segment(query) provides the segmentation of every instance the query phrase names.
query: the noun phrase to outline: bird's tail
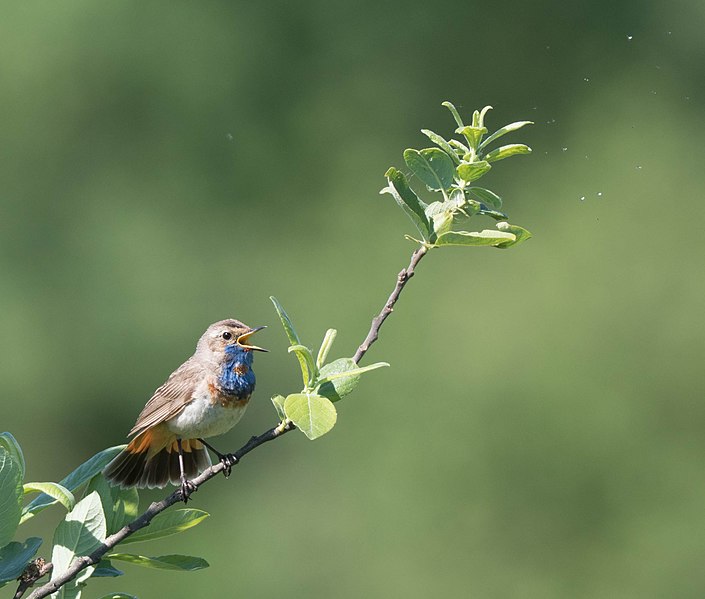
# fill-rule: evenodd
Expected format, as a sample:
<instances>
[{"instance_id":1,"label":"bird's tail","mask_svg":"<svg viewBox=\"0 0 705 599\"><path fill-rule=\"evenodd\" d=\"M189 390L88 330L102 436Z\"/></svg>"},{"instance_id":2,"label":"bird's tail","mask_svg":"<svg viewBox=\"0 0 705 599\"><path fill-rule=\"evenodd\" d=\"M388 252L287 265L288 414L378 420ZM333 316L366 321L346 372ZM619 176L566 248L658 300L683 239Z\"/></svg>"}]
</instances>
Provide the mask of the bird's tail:
<instances>
[{"instance_id":1,"label":"bird's tail","mask_svg":"<svg viewBox=\"0 0 705 599\"><path fill-rule=\"evenodd\" d=\"M123 488L137 487L162 488L169 482L177 485L181 483L177 438L155 427L137 435L103 470L103 474L110 482ZM211 464L209 455L202 443L196 439L182 440L184 471L187 479L192 479Z\"/></svg>"}]
</instances>

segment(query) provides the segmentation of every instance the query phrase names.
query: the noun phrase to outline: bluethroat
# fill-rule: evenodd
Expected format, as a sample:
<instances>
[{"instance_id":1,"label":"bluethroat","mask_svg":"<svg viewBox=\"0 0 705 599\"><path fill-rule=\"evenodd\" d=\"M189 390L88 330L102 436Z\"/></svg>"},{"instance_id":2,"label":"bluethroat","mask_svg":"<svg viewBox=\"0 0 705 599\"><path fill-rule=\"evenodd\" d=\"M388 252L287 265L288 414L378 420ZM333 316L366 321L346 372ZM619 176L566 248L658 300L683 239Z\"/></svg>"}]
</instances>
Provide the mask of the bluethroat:
<instances>
[{"instance_id":1,"label":"bluethroat","mask_svg":"<svg viewBox=\"0 0 705 599\"><path fill-rule=\"evenodd\" d=\"M181 487L182 500L186 501L195 487L190 480L212 464L206 448L211 449L224 464L227 477L234 462L234 456L222 454L206 442L205 438L223 434L232 428L242 417L255 386L255 377L252 367L254 351L268 351L249 343L250 336L265 327L252 328L235 319L227 319L211 324L198 341L195 353L168 377L166 382L157 389L140 414L129 435L134 435L128 446L108 464L103 472L108 481L124 488L135 487L162 488L169 482Z\"/></svg>"}]
</instances>

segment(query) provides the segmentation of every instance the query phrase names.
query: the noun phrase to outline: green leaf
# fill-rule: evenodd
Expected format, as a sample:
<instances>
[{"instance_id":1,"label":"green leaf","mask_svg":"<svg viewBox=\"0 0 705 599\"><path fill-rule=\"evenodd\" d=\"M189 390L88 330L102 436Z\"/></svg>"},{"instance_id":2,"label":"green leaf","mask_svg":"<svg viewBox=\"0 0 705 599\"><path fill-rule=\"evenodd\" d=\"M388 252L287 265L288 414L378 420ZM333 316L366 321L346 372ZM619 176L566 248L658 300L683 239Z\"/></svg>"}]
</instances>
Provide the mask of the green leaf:
<instances>
[{"instance_id":1,"label":"green leaf","mask_svg":"<svg viewBox=\"0 0 705 599\"><path fill-rule=\"evenodd\" d=\"M438 235L450 229L453 221L453 215L456 208L456 202L448 200L450 201L440 202L436 201L427 206L426 211L429 219L433 224L434 232Z\"/></svg>"},{"instance_id":2,"label":"green leaf","mask_svg":"<svg viewBox=\"0 0 705 599\"><path fill-rule=\"evenodd\" d=\"M403 155L405 162L411 171L431 190L437 191L444 190L450 187L453 182L455 173L455 169L452 159L443 151L436 148L428 148L420 151L413 149L408 149L404 151Z\"/></svg>"},{"instance_id":3,"label":"green leaf","mask_svg":"<svg viewBox=\"0 0 705 599\"><path fill-rule=\"evenodd\" d=\"M330 400L320 395L309 393L287 395L284 408L288 417L311 441L329 432L335 424L337 417L337 412Z\"/></svg>"},{"instance_id":4,"label":"green leaf","mask_svg":"<svg viewBox=\"0 0 705 599\"><path fill-rule=\"evenodd\" d=\"M116 577L124 575L124 572L114 567L108 559L102 559L96 566L93 572L92 577Z\"/></svg>"},{"instance_id":5,"label":"green leaf","mask_svg":"<svg viewBox=\"0 0 705 599\"><path fill-rule=\"evenodd\" d=\"M163 512L155 516L148 527L140 529L120 543L122 545L137 542L153 540L175 534L184 531L197 525L208 517L209 513L198 509L188 508Z\"/></svg>"},{"instance_id":6,"label":"green leaf","mask_svg":"<svg viewBox=\"0 0 705 599\"><path fill-rule=\"evenodd\" d=\"M316 391L334 402L339 400L346 395L352 392L359 382L361 374L384 367L389 367L389 363L381 362L363 367L357 367L357 365L351 358L341 358L332 362L322 369L321 373L322 377L319 381L319 386Z\"/></svg>"},{"instance_id":7,"label":"green leaf","mask_svg":"<svg viewBox=\"0 0 705 599\"><path fill-rule=\"evenodd\" d=\"M359 368L357 363L350 358L340 358L322 367L320 371L321 381L319 381L319 386L316 392L326 397L334 402L339 400L346 395L352 392L359 382L360 377L351 373ZM342 373L350 373L350 377L330 379L329 377Z\"/></svg>"},{"instance_id":8,"label":"green leaf","mask_svg":"<svg viewBox=\"0 0 705 599\"><path fill-rule=\"evenodd\" d=\"M288 348L289 353L295 353L299 361L301 368L304 387L308 387L309 383L317 378L317 370L311 350L307 347L299 344L300 345L293 345Z\"/></svg>"},{"instance_id":9,"label":"green leaf","mask_svg":"<svg viewBox=\"0 0 705 599\"><path fill-rule=\"evenodd\" d=\"M453 116L458 126L463 128L464 124L456 108L452 103L448 101L444 101L441 105L449 109Z\"/></svg>"},{"instance_id":10,"label":"green leaf","mask_svg":"<svg viewBox=\"0 0 705 599\"><path fill-rule=\"evenodd\" d=\"M424 239L429 240L431 233L431 228L424 211L426 206L410 188L404 175L392 166L385 174L388 181L388 186L381 190L380 193L389 193L410 218Z\"/></svg>"},{"instance_id":11,"label":"green leaf","mask_svg":"<svg viewBox=\"0 0 705 599\"><path fill-rule=\"evenodd\" d=\"M283 327L291 345L295 345L300 344L300 340L289 317L279 302L274 296L270 296L270 300L272 301L281 321Z\"/></svg>"},{"instance_id":12,"label":"green leaf","mask_svg":"<svg viewBox=\"0 0 705 599\"><path fill-rule=\"evenodd\" d=\"M4 546L13 538L21 519L23 491L22 486L22 467L4 447L0 447L0 547Z\"/></svg>"},{"instance_id":13,"label":"green leaf","mask_svg":"<svg viewBox=\"0 0 705 599\"><path fill-rule=\"evenodd\" d=\"M512 225L507 222L499 222L496 226L501 231L513 234L515 237L515 241L509 241L496 246L503 249L519 244L529 239L533 236L528 230L516 225Z\"/></svg>"},{"instance_id":14,"label":"green leaf","mask_svg":"<svg viewBox=\"0 0 705 599\"><path fill-rule=\"evenodd\" d=\"M85 494L87 495L93 491L97 491L100 497L106 520L107 534L113 534L137 517L139 504L139 497L137 489L132 488L128 489L123 489L117 486L110 485L100 472L92 478L87 487Z\"/></svg>"},{"instance_id":15,"label":"green leaf","mask_svg":"<svg viewBox=\"0 0 705 599\"><path fill-rule=\"evenodd\" d=\"M99 599L139 599L135 596L130 594L119 592L117 593L112 593L104 596ZM93 576L96 576L95 572Z\"/></svg>"},{"instance_id":16,"label":"green leaf","mask_svg":"<svg viewBox=\"0 0 705 599\"><path fill-rule=\"evenodd\" d=\"M271 398L272 403L273 403L279 417L282 421L286 419L286 414L284 410L284 404L285 400L284 396L280 395L276 395Z\"/></svg>"},{"instance_id":17,"label":"green leaf","mask_svg":"<svg viewBox=\"0 0 705 599\"><path fill-rule=\"evenodd\" d=\"M484 230L479 232L451 231L439 236L435 245L439 247L446 246L496 246L502 243L515 240L515 236L511 233L489 230Z\"/></svg>"},{"instance_id":18,"label":"green leaf","mask_svg":"<svg viewBox=\"0 0 705 599\"><path fill-rule=\"evenodd\" d=\"M463 135L472 149L476 149L483 135L487 133L487 128L480 126L473 126L467 125L456 129L456 133Z\"/></svg>"},{"instance_id":19,"label":"green leaf","mask_svg":"<svg viewBox=\"0 0 705 599\"><path fill-rule=\"evenodd\" d=\"M279 302L274 296L270 296L270 300L272 301L281 321L283 327L292 347L305 347L301 345L299 337L295 330L291 320ZM295 351L295 354L298 359L304 382L304 386L308 386L308 381L310 377L310 367L307 359L305 355L299 351ZM292 349L290 346L289 350L291 353Z\"/></svg>"},{"instance_id":20,"label":"green leaf","mask_svg":"<svg viewBox=\"0 0 705 599\"><path fill-rule=\"evenodd\" d=\"M59 482L60 485L73 492L102 470L126 445L121 445L108 448L94 455ZM21 522L24 522L39 512L56 503L56 499L44 493L42 493L25 507L22 514Z\"/></svg>"},{"instance_id":21,"label":"green leaf","mask_svg":"<svg viewBox=\"0 0 705 599\"><path fill-rule=\"evenodd\" d=\"M510 144L495 149L486 154L483 158L488 162L495 162L515 155L526 154L530 154L532 150L527 146L523 144Z\"/></svg>"},{"instance_id":22,"label":"green leaf","mask_svg":"<svg viewBox=\"0 0 705 599\"><path fill-rule=\"evenodd\" d=\"M458 175L464 182L471 182L480 178L491 169L491 165L485 160L472 163L464 163L456 168Z\"/></svg>"},{"instance_id":23,"label":"green leaf","mask_svg":"<svg viewBox=\"0 0 705 599\"><path fill-rule=\"evenodd\" d=\"M488 105L483 108L479 113L477 120L477 122L473 122L473 124L479 127L484 127L484 120L486 115L489 110L493 109L493 107Z\"/></svg>"},{"instance_id":24,"label":"green leaf","mask_svg":"<svg viewBox=\"0 0 705 599\"><path fill-rule=\"evenodd\" d=\"M77 503L74 508L59 525L54 534L52 556L53 569L51 580L55 580L66 572L75 557L88 555L100 546L106 537L106 522L98 492L92 492ZM90 566L84 570L72 581L60 589L57 593L57 597L61 599L80 595L81 583L93 574L95 566Z\"/></svg>"},{"instance_id":25,"label":"green leaf","mask_svg":"<svg viewBox=\"0 0 705 599\"><path fill-rule=\"evenodd\" d=\"M202 558L182 555L170 555L150 557L126 553L110 553L107 557L114 560L119 560L144 567L156 569L187 571L193 571L209 567L208 562Z\"/></svg>"},{"instance_id":26,"label":"green leaf","mask_svg":"<svg viewBox=\"0 0 705 599\"><path fill-rule=\"evenodd\" d=\"M502 206L502 198L490 190L480 187L471 187L466 189L466 192L490 208L496 210L500 210Z\"/></svg>"},{"instance_id":27,"label":"green leaf","mask_svg":"<svg viewBox=\"0 0 705 599\"><path fill-rule=\"evenodd\" d=\"M485 139L480 145L479 149L481 149L500 137L508 133L520 129L526 125L535 124L530 121L518 121L505 126L496 131Z\"/></svg>"},{"instance_id":28,"label":"green leaf","mask_svg":"<svg viewBox=\"0 0 705 599\"><path fill-rule=\"evenodd\" d=\"M4 448L17 463L20 467L21 475L21 479L24 480L25 470L25 460L20 445L11 433L8 432L0 433L0 447Z\"/></svg>"},{"instance_id":29,"label":"green leaf","mask_svg":"<svg viewBox=\"0 0 705 599\"><path fill-rule=\"evenodd\" d=\"M58 483L50 482L32 482L23 484L23 489L25 494L36 492L44 493L60 503L69 511L70 511L74 508L76 501L73 494L67 489Z\"/></svg>"},{"instance_id":30,"label":"green leaf","mask_svg":"<svg viewBox=\"0 0 705 599\"><path fill-rule=\"evenodd\" d=\"M323 366L334 341L337 335L337 331L334 329L328 329L325 334L316 359L316 365L319 370Z\"/></svg>"},{"instance_id":31,"label":"green leaf","mask_svg":"<svg viewBox=\"0 0 705 599\"><path fill-rule=\"evenodd\" d=\"M11 542L0 549L0 585L17 579L34 556L42 543L42 538L30 537L24 543L16 542Z\"/></svg>"},{"instance_id":32,"label":"green leaf","mask_svg":"<svg viewBox=\"0 0 705 599\"><path fill-rule=\"evenodd\" d=\"M460 164L460 160L456 152L453 148L448 141L447 141L441 136L428 129L422 129L421 132L428 137L431 141L439 146L443 151L447 153L450 157L456 164Z\"/></svg>"}]
</instances>

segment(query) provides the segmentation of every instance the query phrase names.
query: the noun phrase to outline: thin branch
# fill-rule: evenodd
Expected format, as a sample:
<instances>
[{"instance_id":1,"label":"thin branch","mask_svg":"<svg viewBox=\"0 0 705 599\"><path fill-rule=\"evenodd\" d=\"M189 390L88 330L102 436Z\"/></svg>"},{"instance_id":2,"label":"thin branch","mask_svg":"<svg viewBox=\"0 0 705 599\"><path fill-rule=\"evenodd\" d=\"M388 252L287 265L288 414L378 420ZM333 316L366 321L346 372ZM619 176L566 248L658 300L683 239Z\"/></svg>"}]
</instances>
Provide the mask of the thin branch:
<instances>
[{"instance_id":1,"label":"thin branch","mask_svg":"<svg viewBox=\"0 0 705 599\"><path fill-rule=\"evenodd\" d=\"M33 591L26 599L38 599L49 596L74 578L84 569L99 562L106 553L135 532L149 525L154 517L181 500L181 493L178 489L161 501L152 503L147 510L136 519L112 535L108 536L102 544L92 553L86 556L80 556L75 559L65 573ZM283 423L271 429L259 436L252 437L244 446L232 454L236 465L247 454L262 444L275 439L295 428L292 423ZM204 483L218 474L226 467L220 462L207 469L191 481L199 488Z\"/></svg>"},{"instance_id":2,"label":"thin branch","mask_svg":"<svg viewBox=\"0 0 705 599\"><path fill-rule=\"evenodd\" d=\"M371 327L367 336L354 355L353 360L358 364L371 345L378 339L379 330L386 319L393 311L394 306L407 282L415 273L415 267L428 251L427 246L421 246L413 253L408 267L398 273L396 285L380 313L372 320Z\"/></svg>"},{"instance_id":3,"label":"thin branch","mask_svg":"<svg viewBox=\"0 0 705 599\"><path fill-rule=\"evenodd\" d=\"M153 503L137 518L109 537L90 555L76 557L67 571L55 579L34 590L26 599L40 599L54 593L61 587L75 578L81 571L90 566L98 564L103 557L118 544L137 531L149 525L153 518L173 505L182 500L181 491L177 489L164 499ZM415 267L428 251L427 246L420 246L412 255L409 265L398 274L395 287L382 310L373 320L367 336L352 359L358 364L371 345L378 339L380 327L392 312L395 304L408 280L414 275ZM233 465L237 464L245 455L266 442L273 440L294 429L293 423L286 421L260 435L253 437L241 448L230 455L234 456ZM207 469L191 481L197 488L224 470L225 465L220 462ZM16 594L15 599L20 599L30 584ZM51 570L52 564L48 563L43 567L47 569L42 576Z\"/></svg>"}]
</instances>

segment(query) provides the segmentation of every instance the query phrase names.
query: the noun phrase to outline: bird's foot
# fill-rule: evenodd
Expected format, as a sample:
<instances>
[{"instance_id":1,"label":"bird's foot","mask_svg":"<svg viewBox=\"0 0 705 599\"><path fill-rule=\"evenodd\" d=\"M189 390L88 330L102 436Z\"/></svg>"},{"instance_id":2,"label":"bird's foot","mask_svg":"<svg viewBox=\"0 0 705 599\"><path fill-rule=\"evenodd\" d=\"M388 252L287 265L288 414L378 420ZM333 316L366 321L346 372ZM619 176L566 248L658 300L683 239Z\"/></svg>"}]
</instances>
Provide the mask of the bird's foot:
<instances>
[{"instance_id":1,"label":"bird's foot","mask_svg":"<svg viewBox=\"0 0 705 599\"><path fill-rule=\"evenodd\" d=\"M181 481L180 494L181 492L181 499L186 505L192 493L198 489L197 485L183 477Z\"/></svg>"},{"instance_id":2,"label":"bird's foot","mask_svg":"<svg viewBox=\"0 0 705 599\"><path fill-rule=\"evenodd\" d=\"M233 454L219 455L220 461L223 465L223 472L225 477L228 478L231 473L232 467L238 463L238 458Z\"/></svg>"}]
</instances>

